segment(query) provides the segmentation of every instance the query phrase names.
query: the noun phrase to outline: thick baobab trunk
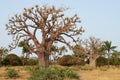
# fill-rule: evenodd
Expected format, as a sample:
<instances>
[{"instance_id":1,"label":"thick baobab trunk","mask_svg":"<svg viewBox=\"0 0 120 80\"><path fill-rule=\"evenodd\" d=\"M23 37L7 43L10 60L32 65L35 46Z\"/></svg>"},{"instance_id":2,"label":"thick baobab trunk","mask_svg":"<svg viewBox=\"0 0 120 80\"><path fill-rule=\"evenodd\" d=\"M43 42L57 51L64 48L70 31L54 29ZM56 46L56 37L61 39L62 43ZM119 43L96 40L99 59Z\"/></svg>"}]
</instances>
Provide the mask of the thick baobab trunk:
<instances>
[{"instance_id":1,"label":"thick baobab trunk","mask_svg":"<svg viewBox=\"0 0 120 80\"><path fill-rule=\"evenodd\" d=\"M44 67L48 67L49 65L49 55L44 53L39 53L38 56L38 61L40 66Z\"/></svg>"},{"instance_id":2,"label":"thick baobab trunk","mask_svg":"<svg viewBox=\"0 0 120 80\"><path fill-rule=\"evenodd\" d=\"M89 65L93 67L96 67L96 59L99 57L90 57L89 61Z\"/></svg>"},{"instance_id":3,"label":"thick baobab trunk","mask_svg":"<svg viewBox=\"0 0 120 80\"><path fill-rule=\"evenodd\" d=\"M96 59L90 58L89 61L89 65L93 67L96 67Z\"/></svg>"}]
</instances>

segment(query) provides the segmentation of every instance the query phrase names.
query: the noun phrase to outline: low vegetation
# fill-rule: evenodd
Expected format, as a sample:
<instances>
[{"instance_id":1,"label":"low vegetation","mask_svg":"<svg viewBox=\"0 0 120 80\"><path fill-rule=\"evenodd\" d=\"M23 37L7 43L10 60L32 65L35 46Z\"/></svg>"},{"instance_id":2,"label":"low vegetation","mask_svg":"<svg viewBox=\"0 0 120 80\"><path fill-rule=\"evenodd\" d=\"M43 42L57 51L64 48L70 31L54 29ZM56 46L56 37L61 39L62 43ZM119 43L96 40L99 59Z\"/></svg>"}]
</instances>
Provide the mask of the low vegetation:
<instances>
[{"instance_id":1,"label":"low vegetation","mask_svg":"<svg viewBox=\"0 0 120 80\"><path fill-rule=\"evenodd\" d=\"M37 5L31 8L24 8L24 10L21 14L17 14L12 17L9 19L7 24L6 25L6 29L8 33L8 34L13 36L13 42L9 45L9 49L8 49L1 47L0 50L0 80L12 79L21 80L73 80L71 79L78 80L120 80L120 77L117 75L120 74L119 70L120 62L120 52L119 52L115 50L117 46L113 46L111 41L102 41L101 39L93 37L89 37L88 39L81 39L81 35L84 31L83 27L79 26L79 24L81 21L78 15L76 14L70 17L66 17L64 12L68 9L63 7L57 8L54 6L49 6L45 5L41 7ZM17 46L22 48L22 57L20 57L14 54L8 54L8 52L16 48ZM73 51L73 55L65 55L65 51L66 53L68 48ZM30 54L32 54L35 53L37 57L37 59L32 59L30 58ZM113 69L111 70L110 66L118 66L117 70ZM53 45L61 44L59 43L63 44L62 47L58 48L59 47ZM15 68L8 68L4 69L4 65L6 67L10 66ZM21 68L19 68L14 66L25 66ZM60 65L64 67L61 67L55 66L56 65ZM39 33L39 37L35 34ZM50 65L54 63L54 67ZM39 39L40 35L42 39ZM41 66L36 66L36 65L40 65ZM107 67L106 69L106 65L108 65Z\"/></svg>"},{"instance_id":2,"label":"low vegetation","mask_svg":"<svg viewBox=\"0 0 120 80\"><path fill-rule=\"evenodd\" d=\"M33 77L35 77L30 75L34 74L32 75L39 76L43 71L44 75L46 75L47 75L47 77L51 78L49 79L46 80L53 80L55 79L52 79L53 77L56 78L56 77L58 78L58 73L59 75L60 76L62 76L61 80L62 79L63 79L64 76L65 78L65 75L63 75L63 72L67 72L66 77L67 75L66 79L63 80L78 80L76 79L77 77L78 75L80 78L80 80L120 80L120 75L119 77L120 71L120 69L116 67L111 67L108 69L107 67L95 68L91 69L93 70L81 70L80 67L82 66L75 66L67 67L63 67L56 65L58 66L54 67L53 66L48 68L47 70L43 69L40 73L39 75L38 71L42 69L39 67L33 67L35 68L29 66L23 67L18 66L14 67L16 66L12 67L0 67L0 80L32 80ZM16 70L19 76L19 77L14 78L16 79L12 78L8 78L6 77L8 70L9 70L12 69ZM34 78L33 80L37 80L39 79ZM74 77L75 79L71 79L71 77ZM34 72L37 71L35 74L32 73ZM60 80L61 79L60 78L58 79L55 80ZM44 72L46 71L51 71L49 72ZM50 75L49 77L49 75L46 74L51 74ZM75 75L73 74L77 74L77 76ZM16 75L15 73L14 76ZM31 69L33 68L33 70ZM44 76L42 76L44 77L46 77ZM73 73L74 72L76 73ZM10 75L11 77L11 74ZM53 74L55 75L52 75Z\"/></svg>"},{"instance_id":3,"label":"low vegetation","mask_svg":"<svg viewBox=\"0 0 120 80\"><path fill-rule=\"evenodd\" d=\"M38 67L34 67L30 68L30 74L31 72L30 77L28 80L62 80L66 79L73 80L71 79L80 80L79 77L80 76L76 76L78 75L70 69L68 68L62 68L54 67L44 68L37 66Z\"/></svg>"},{"instance_id":4,"label":"low vegetation","mask_svg":"<svg viewBox=\"0 0 120 80\"><path fill-rule=\"evenodd\" d=\"M14 78L14 79L19 77L18 72L17 70L10 68L11 69L7 69L6 78Z\"/></svg>"}]
</instances>

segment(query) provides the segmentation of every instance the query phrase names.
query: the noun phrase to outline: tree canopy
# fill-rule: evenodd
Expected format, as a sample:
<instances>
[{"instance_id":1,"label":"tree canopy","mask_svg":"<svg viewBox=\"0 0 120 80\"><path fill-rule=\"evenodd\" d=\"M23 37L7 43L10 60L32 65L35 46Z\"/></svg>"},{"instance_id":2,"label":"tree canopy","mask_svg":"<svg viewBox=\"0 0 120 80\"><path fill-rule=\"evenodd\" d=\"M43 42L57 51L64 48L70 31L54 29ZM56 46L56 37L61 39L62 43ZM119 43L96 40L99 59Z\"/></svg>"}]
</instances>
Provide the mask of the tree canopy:
<instances>
[{"instance_id":1,"label":"tree canopy","mask_svg":"<svg viewBox=\"0 0 120 80\"><path fill-rule=\"evenodd\" d=\"M25 40L26 41L26 45L29 49L32 52L38 55L39 60L39 64L43 66L48 66L48 61L50 53L50 50L54 42L60 42L65 44L70 47L72 46L70 44L74 42L76 43L80 37L80 36L84 31L82 27L77 24L80 23L80 19L77 14L76 14L71 17L66 17L63 12L67 10L67 8L59 7L61 8L56 8L55 6L51 6L49 7L45 5L43 7L39 7L37 4L35 7L29 8L28 9L24 8L24 10L22 14L17 14L9 19L9 21L7 25L6 23L6 28L8 32L8 34L13 36L13 42L9 47L12 49L14 49L18 44L21 40ZM37 35L42 36L38 38ZM73 40L71 41L67 40L69 39ZM39 39L40 38L42 39Z\"/></svg>"}]
</instances>

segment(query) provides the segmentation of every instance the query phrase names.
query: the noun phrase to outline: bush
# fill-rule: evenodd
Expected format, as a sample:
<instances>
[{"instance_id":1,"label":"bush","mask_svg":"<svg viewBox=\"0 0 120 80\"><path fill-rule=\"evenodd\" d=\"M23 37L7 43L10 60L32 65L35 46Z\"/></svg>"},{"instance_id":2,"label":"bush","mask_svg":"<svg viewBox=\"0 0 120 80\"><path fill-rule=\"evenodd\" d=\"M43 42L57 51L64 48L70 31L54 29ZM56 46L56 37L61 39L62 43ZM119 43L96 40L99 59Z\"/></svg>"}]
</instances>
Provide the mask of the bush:
<instances>
[{"instance_id":1,"label":"bush","mask_svg":"<svg viewBox=\"0 0 120 80\"><path fill-rule=\"evenodd\" d=\"M63 66L70 66L78 64L77 63L77 58L73 56L69 55L64 55L63 57L59 58L58 63L59 64Z\"/></svg>"},{"instance_id":2,"label":"bush","mask_svg":"<svg viewBox=\"0 0 120 80\"><path fill-rule=\"evenodd\" d=\"M18 73L19 72L14 69L7 69L7 72L6 77L9 78L18 78L19 77Z\"/></svg>"},{"instance_id":3,"label":"bush","mask_svg":"<svg viewBox=\"0 0 120 80\"><path fill-rule=\"evenodd\" d=\"M68 68L64 69L65 73L64 74L66 78L73 79L79 79L79 75L78 77L77 74L73 72L73 71Z\"/></svg>"},{"instance_id":4,"label":"bush","mask_svg":"<svg viewBox=\"0 0 120 80\"><path fill-rule=\"evenodd\" d=\"M36 59L29 59L26 63L26 65L37 65L38 64L38 60Z\"/></svg>"},{"instance_id":5,"label":"bush","mask_svg":"<svg viewBox=\"0 0 120 80\"><path fill-rule=\"evenodd\" d=\"M65 69L54 67L44 68L37 66L38 67L34 67L30 68L31 74L30 78L27 80L59 80L70 79L68 80L73 79L79 80L79 78L73 71L69 69Z\"/></svg>"},{"instance_id":6,"label":"bush","mask_svg":"<svg viewBox=\"0 0 120 80\"><path fill-rule=\"evenodd\" d=\"M15 66L22 65L22 61L21 60L17 55L13 54L10 54L8 55L3 59L2 64L5 65L10 65Z\"/></svg>"},{"instance_id":7,"label":"bush","mask_svg":"<svg viewBox=\"0 0 120 80\"><path fill-rule=\"evenodd\" d=\"M114 66L119 65L120 65L120 58L110 58L110 65L116 65Z\"/></svg>"},{"instance_id":8,"label":"bush","mask_svg":"<svg viewBox=\"0 0 120 80\"><path fill-rule=\"evenodd\" d=\"M108 60L107 59L103 57L98 57L100 58L97 58L96 62L96 66L100 66L98 67L103 66L108 64Z\"/></svg>"}]
</instances>

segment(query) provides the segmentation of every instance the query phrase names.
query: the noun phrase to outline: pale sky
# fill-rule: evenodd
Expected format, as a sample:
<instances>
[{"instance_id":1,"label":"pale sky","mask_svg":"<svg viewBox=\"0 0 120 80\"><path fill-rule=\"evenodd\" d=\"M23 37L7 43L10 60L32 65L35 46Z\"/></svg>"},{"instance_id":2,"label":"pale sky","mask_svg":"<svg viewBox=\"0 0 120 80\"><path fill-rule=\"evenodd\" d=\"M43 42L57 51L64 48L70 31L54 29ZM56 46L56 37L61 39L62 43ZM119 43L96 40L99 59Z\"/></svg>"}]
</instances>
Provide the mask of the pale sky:
<instances>
[{"instance_id":1,"label":"pale sky","mask_svg":"<svg viewBox=\"0 0 120 80\"><path fill-rule=\"evenodd\" d=\"M69 7L71 9L65 14L73 16L72 15L76 13L77 13L81 20L82 21L80 25L82 25L85 30L85 33L83 33L82 38L87 38L91 36L93 36L102 40L107 40L112 41L113 45L118 46L117 50L118 49L120 52L120 36L119 38L120 32L120 0L1 0L0 5L0 40L0 47L5 46L5 47L12 42L12 36L8 36L7 33L7 31L5 29L5 25L8 21L10 17L17 13L18 14L22 13L23 9L25 8L29 8L35 6L37 4L41 6L45 4L51 6L49 5L53 5L57 7L61 7L61 6L65 7ZM20 50L18 49L17 49L12 52L20 54Z\"/></svg>"}]
</instances>

